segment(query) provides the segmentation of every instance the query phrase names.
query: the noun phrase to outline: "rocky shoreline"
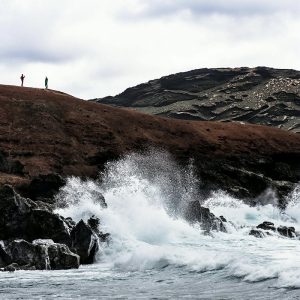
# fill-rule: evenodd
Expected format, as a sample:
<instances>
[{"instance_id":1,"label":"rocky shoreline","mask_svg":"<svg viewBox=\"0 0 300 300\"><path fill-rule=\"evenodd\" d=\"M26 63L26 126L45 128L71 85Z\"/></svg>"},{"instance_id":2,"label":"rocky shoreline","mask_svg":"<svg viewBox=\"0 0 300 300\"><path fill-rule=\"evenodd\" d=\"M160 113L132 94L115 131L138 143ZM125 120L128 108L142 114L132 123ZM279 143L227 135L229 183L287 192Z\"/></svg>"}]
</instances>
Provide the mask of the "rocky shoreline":
<instances>
[{"instance_id":1,"label":"rocky shoreline","mask_svg":"<svg viewBox=\"0 0 300 300\"><path fill-rule=\"evenodd\" d=\"M47 204L41 202L37 203L30 199L21 197L11 186L6 185L0 188L0 208L1 212L0 217L0 268L5 271L21 270L54 270L74 268L78 268L80 264L90 264L94 262L96 253L100 250L100 243L108 243L109 239L109 234L102 233L99 228L99 219L95 217L91 217L86 223L82 220L76 224L71 218L65 218L53 212Z\"/></svg>"},{"instance_id":2,"label":"rocky shoreline","mask_svg":"<svg viewBox=\"0 0 300 300\"><path fill-rule=\"evenodd\" d=\"M104 245L109 246L110 234L101 232L100 222L99 218L92 216L86 222L81 220L77 223L73 221L70 217L65 218L54 212L52 208L47 204L40 201L36 202L28 198L21 197L11 186L5 185L0 188L0 270L5 271L28 270L56 270L78 268L82 264L93 264L96 260L96 256L101 254L101 249ZM214 232L219 232L228 233L227 224L231 223L223 216L216 217L208 208L202 206L198 200L188 202L181 216L192 225L198 225L204 234L211 234ZM276 228L273 223L265 221L249 231L249 235L259 238L263 238L269 235L276 234L286 238L299 238L300 234L296 232L294 227L290 227L280 226ZM98 203L105 210L107 206L103 195Z\"/></svg>"}]
</instances>

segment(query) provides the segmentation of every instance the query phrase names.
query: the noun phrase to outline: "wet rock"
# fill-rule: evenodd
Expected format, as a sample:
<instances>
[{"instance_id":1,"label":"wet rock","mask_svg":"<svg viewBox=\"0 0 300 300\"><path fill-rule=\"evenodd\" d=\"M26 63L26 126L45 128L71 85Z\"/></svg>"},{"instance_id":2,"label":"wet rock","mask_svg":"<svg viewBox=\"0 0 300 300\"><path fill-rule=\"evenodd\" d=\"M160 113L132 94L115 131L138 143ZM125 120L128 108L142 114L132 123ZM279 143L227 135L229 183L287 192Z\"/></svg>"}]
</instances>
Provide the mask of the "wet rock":
<instances>
[{"instance_id":1,"label":"wet rock","mask_svg":"<svg viewBox=\"0 0 300 300\"><path fill-rule=\"evenodd\" d=\"M290 227L284 226L275 227L274 223L266 221L256 227L259 229L261 229L263 230L276 232L283 236L290 238L294 238L298 236L297 235L294 227ZM254 230L252 231L256 231L258 230ZM255 235L254 233L253 235Z\"/></svg>"},{"instance_id":2,"label":"wet rock","mask_svg":"<svg viewBox=\"0 0 300 300\"><path fill-rule=\"evenodd\" d=\"M213 213L211 213L209 209L201 206L199 202L200 201L193 201L189 203L185 213L185 217L189 222L194 223L198 222L203 230L206 232L210 232L211 230L218 231L226 232L226 229L221 219L216 217Z\"/></svg>"},{"instance_id":3,"label":"wet rock","mask_svg":"<svg viewBox=\"0 0 300 300\"><path fill-rule=\"evenodd\" d=\"M267 230L276 231L276 227L275 229L274 223L266 221L264 221L264 222L258 225L257 228L260 229Z\"/></svg>"},{"instance_id":4,"label":"wet rock","mask_svg":"<svg viewBox=\"0 0 300 300\"><path fill-rule=\"evenodd\" d=\"M94 216L90 217L92 218L89 218L87 222L89 226L90 226L92 230L97 231L98 231L99 225L100 225L100 221L99 218L98 218Z\"/></svg>"},{"instance_id":5,"label":"wet rock","mask_svg":"<svg viewBox=\"0 0 300 300\"><path fill-rule=\"evenodd\" d=\"M47 248L43 245L35 245L28 242L24 240L15 240L10 243L7 248L10 255L12 261L20 266L24 265L29 266L33 266L37 269L41 270L45 270L50 269L50 264L49 257L47 252Z\"/></svg>"},{"instance_id":6,"label":"wet rock","mask_svg":"<svg viewBox=\"0 0 300 300\"><path fill-rule=\"evenodd\" d=\"M219 217L222 222L227 222L226 218L223 216L221 216Z\"/></svg>"},{"instance_id":7,"label":"wet rock","mask_svg":"<svg viewBox=\"0 0 300 300\"><path fill-rule=\"evenodd\" d=\"M297 237L296 236L295 228L293 227L280 226L277 228L277 232L283 236L291 238Z\"/></svg>"},{"instance_id":8,"label":"wet rock","mask_svg":"<svg viewBox=\"0 0 300 300\"><path fill-rule=\"evenodd\" d=\"M89 264L93 263L95 259L95 255L97 252L99 247L98 246L98 238L97 234L93 231L91 227L82 220L72 229L71 233L72 243L72 248L80 257L80 263L85 264Z\"/></svg>"},{"instance_id":9,"label":"wet rock","mask_svg":"<svg viewBox=\"0 0 300 300\"><path fill-rule=\"evenodd\" d=\"M74 229L72 228L76 226L76 222L71 219L73 218L68 217L67 218L63 218L64 222L66 223L69 228L70 229Z\"/></svg>"},{"instance_id":10,"label":"wet rock","mask_svg":"<svg viewBox=\"0 0 300 300\"><path fill-rule=\"evenodd\" d=\"M70 269L74 268L78 268L80 263L80 257L76 254L70 251L70 250L66 245L62 244L54 243L53 241L45 240L37 240L33 242L33 244L38 245L44 246L47 248L47 252L49 257L50 269L53 270Z\"/></svg>"},{"instance_id":11,"label":"wet rock","mask_svg":"<svg viewBox=\"0 0 300 300\"><path fill-rule=\"evenodd\" d=\"M40 175L32 180L30 184L27 188L26 193L31 199L36 200L40 200L48 203L52 203L54 195L58 192L60 188L66 184L66 180L59 175L57 174L50 174L46 175Z\"/></svg>"},{"instance_id":12,"label":"wet rock","mask_svg":"<svg viewBox=\"0 0 300 300\"><path fill-rule=\"evenodd\" d=\"M6 240L12 238L19 238L27 235L26 226L26 222L27 216L36 205L34 202L29 199L23 198L14 191L12 187L6 185L0 188L0 240Z\"/></svg>"},{"instance_id":13,"label":"wet rock","mask_svg":"<svg viewBox=\"0 0 300 300\"><path fill-rule=\"evenodd\" d=\"M71 245L71 241L69 229L62 217L58 215L45 210L33 209L26 219L27 236L29 240L42 239L51 239L55 242L59 243L63 243L67 245Z\"/></svg>"},{"instance_id":14,"label":"wet rock","mask_svg":"<svg viewBox=\"0 0 300 300\"><path fill-rule=\"evenodd\" d=\"M7 252L5 248L4 244L0 244L0 268L4 267L10 264L11 264L11 258Z\"/></svg>"},{"instance_id":15,"label":"wet rock","mask_svg":"<svg viewBox=\"0 0 300 300\"><path fill-rule=\"evenodd\" d=\"M265 236L265 235L261 230L253 229L249 232L249 235L255 236L257 238L264 238Z\"/></svg>"},{"instance_id":16,"label":"wet rock","mask_svg":"<svg viewBox=\"0 0 300 300\"><path fill-rule=\"evenodd\" d=\"M56 242L60 243L64 243L69 246L71 241L70 238L69 229L62 218L58 215L53 213L48 210L39 209L37 204L31 200L20 196L9 186L5 186L0 189L0 239L5 240L18 238L31 241L39 238L52 239Z\"/></svg>"},{"instance_id":17,"label":"wet rock","mask_svg":"<svg viewBox=\"0 0 300 300\"><path fill-rule=\"evenodd\" d=\"M2 271L6 271L13 272L17 270L20 270L20 266L16 263L13 263L9 265L2 269Z\"/></svg>"},{"instance_id":18,"label":"wet rock","mask_svg":"<svg viewBox=\"0 0 300 300\"><path fill-rule=\"evenodd\" d=\"M92 198L96 204L97 203L100 204L102 208L107 208L107 204L104 197L101 192L94 190L91 192Z\"/></svg>"}]
</instances>

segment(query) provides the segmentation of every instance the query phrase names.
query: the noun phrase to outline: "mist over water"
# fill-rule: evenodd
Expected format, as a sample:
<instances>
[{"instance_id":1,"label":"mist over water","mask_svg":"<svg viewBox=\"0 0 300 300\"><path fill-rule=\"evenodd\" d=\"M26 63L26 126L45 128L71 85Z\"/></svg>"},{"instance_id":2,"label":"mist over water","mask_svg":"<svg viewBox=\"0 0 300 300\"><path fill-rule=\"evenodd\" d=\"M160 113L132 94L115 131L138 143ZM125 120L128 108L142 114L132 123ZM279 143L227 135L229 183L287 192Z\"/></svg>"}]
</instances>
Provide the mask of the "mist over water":
<instances>
[{"instance_id":1,"label":"mist over water","mask_svg":"<svg viewBox=\"0 0 300 300\"><path fill-rule=\"evenodd\" d=\"M167 298L172 299L189 295L193 299L296 299L300 298L300 240L290 239L274 234L263 239L259 239L248 235L251 229L264 221L270 221L277 225L293 226L300 232L300 189L298 184L289 197L290 202L285 212L281 211L271 203L276 203L276 198L270 201L270 192L265 205L251 207L221 191L213 191L207 199L200 198L199 181L194 175L192 163L184 168L180 168L166 152L152 152L145 154L131 154L118 161L108 163L105 172L95 181L84 181L74 177L70 178L57 196L57 201L61 208L56 212L66 217L71 217L76 221L95 215L101 219L101 231L111 233L110 245L103 244L95 265L82 267L77 271L62 271L63 276L78 283L80 291L84 294L86 299L108 298L131 299ZM200 200L203 206L208 207L217 216L223 215L228 221L226 225L228 233L214 232L210 235L205 235L199 227L190 225L182 216L188 201ZM29 281L38 282L43 286L47 272L43 272L35 278L29 273L23 272ZM97 199L99 192L104 195L108 208L102 208ZM71 291L60 294L56 291L52 295L74 297ZM66 279L61 279L61 287L66 285Z\"/></svg>"}]
</instances>

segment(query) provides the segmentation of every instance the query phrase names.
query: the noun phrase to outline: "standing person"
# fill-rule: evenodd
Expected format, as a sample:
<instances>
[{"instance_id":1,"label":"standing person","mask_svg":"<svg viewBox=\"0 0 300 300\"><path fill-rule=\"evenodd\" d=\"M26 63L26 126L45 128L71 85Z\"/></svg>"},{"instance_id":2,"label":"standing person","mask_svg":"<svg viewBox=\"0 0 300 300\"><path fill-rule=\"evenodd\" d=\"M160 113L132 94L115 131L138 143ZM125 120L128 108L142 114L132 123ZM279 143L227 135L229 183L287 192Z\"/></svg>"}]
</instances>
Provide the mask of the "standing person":
<instances>
[{"instance_id":1,"label":"standing person","mask_svg":"<svg viewBox=\"0 0 300 300\"><path fill-rule=\"evenodd\" d=\"M23 88L23 85L25 77L23 73L20 78L21 80L21 85Z\"/></svg>"},{"instance_id":2,"label":"standing person","mask_svg":"<svg viewBox=\"0 0 300 300\"><path fill-rule=\"evenodd\" d=\"M46 76L45 81L45 89L48 89L48 78Z\"/></svg>"}]
</instances>

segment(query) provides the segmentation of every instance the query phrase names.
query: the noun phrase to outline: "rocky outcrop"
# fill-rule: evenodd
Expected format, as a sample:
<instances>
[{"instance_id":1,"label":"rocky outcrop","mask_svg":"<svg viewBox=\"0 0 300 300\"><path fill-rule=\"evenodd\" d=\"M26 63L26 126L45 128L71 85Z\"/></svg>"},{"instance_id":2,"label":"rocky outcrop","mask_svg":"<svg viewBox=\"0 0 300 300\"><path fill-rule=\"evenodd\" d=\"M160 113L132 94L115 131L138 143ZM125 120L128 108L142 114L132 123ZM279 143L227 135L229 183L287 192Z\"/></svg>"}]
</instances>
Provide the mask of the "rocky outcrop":
<instances>
[{"instance_id":1,"label":"rocky outcrop","mask_svg":"<svg viewBox=\"0 0 300 300\"><path fill-rule=\"evenodd\" d=\"M24 270L55 270L75 268L79 268L79 256L71 252L66 245L54 243L52 240L38 240L31 243L27 241L23 240L14 240L8 243L5 250L6 259L5 267L2 269L5 271L12 271L21 269Z\"/></svg>"},{"instance_id":2,"label":"rocky outcrop","mask_svg":"<svg viewBox=\"0 0 300 300\"><path fill-rule=\"evenodd\" d=\"M252 229L249 234L259 238L266 237L264 236L270 235L270 231L271 232L277 233L285 237L291 238L295 238L296 236L296 232L294 227L290 227L284 226L275 227L274 223L268 221L264 221L264 222L260 224L256 227L258 229Z\"/></svg>"},{"instance_id":3,"label":"rocky outcrop","mask_svg":"<svg viewBox=\"0 0 300 300\"><path fill-rule=\"evenodd\" d=\"M40 209L34 201L22 197L14 191L12 187L6 185L0 189L0 239L5 240L15 238L23 238L30 241L40 238L45 239L51 239L59 243L64 243L68 245L71 243L69 230L67 225L60 216L47 210Z\"/></svg>"},{"instance_id":4,"label":"rocky outcrop","mask_svg":"<svg viewBox=\"0 0 300 300\"><path fill-rule=\"evenodd\" d=\"M214 215L208 208L201 206L199 201L193 201L188 203L187 207L186 207L184 215L187 221L193 224L198 223L205 233L209 233L211 231L217 231L226 232L226 228L224 224L227 220L222 216L219 218Z\"/></svg>"},{"instance_id":5,"label":"rocky outcrop","mask_svg":"<svg viewBox=\"0 0 300 300\"><path fill-rule=\"evenodd\" d=\"M82 220L72 229L71 233L72 245L72 249L74 249L76 253L80 256L80 260L82 264L90 264L94 262L96 258L96 254L99 250L99 242L107 242L109 238L109 234L104 234L99 231L99 219L94 216L88 220L88 223L86 223Z\"/></svg>"},{"instance_id":6,"label":"rocky outcrop","mask_svg":"<svg viewBox=\"0 0 300 300\"><path fill-rule=\"evenodd\" d=\"M3 242L0 245L0 265L4 270L35 269L43 270L48 269L60 269L77 268L80 263L92 263L99 248L100 243L108 241L109 234L103 234L99 229L99 219L95 217L90 218L87 225L82 219L77 225L71 218L64 218L59 215L54 213L44 205L39 206L37 202L22 197L11 187L7 185L0 188L0 238ZM105 199L100 198L105 204Z\"/></svg>"},{"instance_id":7,"label":"rocky outcrop","mask_svg":"<svg viewBox=\"0 0 300 300\"><path fill-rule=\"evenodd\" d=\"M236 68L200 69L167 76L127 89L117 96L93 100L97 102L118 106L129 107L146 113L175 118L179 119L209 121L236 121L273 126L300 133L300 120L299 116L300 104L300 71L276 69L261 67L255 68Z\"/></svg>"}]
</instances>

